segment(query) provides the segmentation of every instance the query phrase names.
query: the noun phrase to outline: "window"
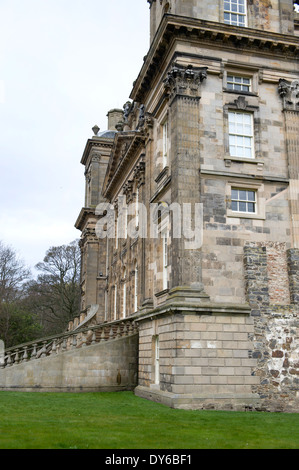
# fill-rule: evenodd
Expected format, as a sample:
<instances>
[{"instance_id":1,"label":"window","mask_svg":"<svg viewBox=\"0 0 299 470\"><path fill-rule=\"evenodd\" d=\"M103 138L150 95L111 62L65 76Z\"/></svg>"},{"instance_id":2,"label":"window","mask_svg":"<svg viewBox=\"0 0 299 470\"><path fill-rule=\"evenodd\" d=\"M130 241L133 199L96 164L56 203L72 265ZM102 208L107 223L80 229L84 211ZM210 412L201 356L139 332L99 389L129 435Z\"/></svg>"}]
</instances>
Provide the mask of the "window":
<instances>
[{"instance_id":1,"label":"window","mask_svg":"<svg viewBox=\"0 0 299 470\"><path fill-rule=\"evenodd\" d=\"M114 320L116 320L117 316L117 286L115 283L114 290Z\"/></svg>"},{"instance_id":2,"label":"window","mask_svg":"<svg viewBox=\"0 0 299 470\"><path fill-rule=\"evenodd\" d=\"M162 149L163 155L163 168L165 168L167 166L168 162L168 121L165 121L163 125L162 124L163 136L163 151Z\"/></svg>"},{"instance_id":3,"label":"window","mask_svg":"<svg viewBox=\"0 0 299 470\"><path fill-rule=\"evenodd\" d=\"M135 213L136 227L140 226L139 225L139 189L137 186L136 190L135 203Z\"/></svg>"},{"instance_id":4,"label":"window","mask_svg":"<svg viewBox=\"0 0 299 470\"><path fill-rule=\"evenodd\" d=\"M231 193L231 210L235 212L256 213L256 191L252 190L248 190L235 188L232 188Z\"/></svg>"},{"instance_id":5,"label":"window","mask_svg":"<svg viewBox=\"0 0 299 470\"><path fill-rule=\"evenodd\" d=\"M134 291L134 312L136 312L138 308L138 270L137 263L135 263L135 268Z\"/></svg>"},{"instance_id":6,"label":"window","mask_svg":"<svg viewBox=\"0 0 299 470\"><path fill-rule=\"evenodd\" d=\"M251 90L251 79L247 77L237 76L231 75L227 75L227 83L226 85L228 90L243 91L250 92Z\"/></svg>"},{"instance_id":7,"label":"window","mask_svg":"<svg viewBox=\"0 0 299 470\"><path fill-rule=\"evenodd\" d=\"M161 235L162 235L163 253L163 290L167 289L168 287L168 234L166 229L165 231L163 231Z\"/></svg>"},{"instance_id":8,"label":"window","mask_svg":"<svg viewBox=\"0 0 299 470\"><path fill-rule=\"evenodd\" d=\"M159 338L158 334L155 338L155 384L159 384L160 380L160 376L159 357Z\"/></svg>"},{"instance_id":9,"label":"window","mask_svg":"<svg viewBox=\"0 0 299 470\"><path fill-rule=\"evenodd\" d=\"M229 114L229 151L231 156L243 158L254 158L253 145L253 118L252 114L235 111L231 111Z\"/></svg>"},{"instance_id":10,"label":"window","mask_svg":"<svg viewBox=\"0 0 299 470\"><path fill-rule=\"evenodd\" d=\"M236 26L247 26L246 10L247 10L246 0L224 0L224 23Z\"/></svg>"},{"instance_id":11,"label":"window","mask_svg":"<svg viewBox=\"0 0 299 470\"><path fill-rule=\"evenodd\" d=\"M123 291L122 308L123 318L127 317L126 316L126 268L124 268L123 273Z\"/></svg>"}]
</instances>

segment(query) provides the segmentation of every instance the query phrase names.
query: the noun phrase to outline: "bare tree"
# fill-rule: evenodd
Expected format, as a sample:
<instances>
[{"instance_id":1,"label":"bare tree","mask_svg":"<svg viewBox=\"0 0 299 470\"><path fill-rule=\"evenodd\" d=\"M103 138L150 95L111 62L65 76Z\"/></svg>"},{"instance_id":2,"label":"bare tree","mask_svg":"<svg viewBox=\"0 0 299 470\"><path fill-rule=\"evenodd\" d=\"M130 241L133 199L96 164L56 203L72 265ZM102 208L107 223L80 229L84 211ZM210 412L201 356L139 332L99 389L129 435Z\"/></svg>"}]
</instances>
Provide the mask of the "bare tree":
<instances>
[{"instance_id":1,"label":"bare tree","mask_svg":"<svg viewBox=\"0 0 299 470\"><path fill-rule=\"evenodd\" d=\"M11 248L5 245L0 240L0 338L4 341L6 346L8 347L21 342L28 341L34 338L39 334L40 330L38 319L36 315L28 310L23 302L26 296L26 286L25 281L27 281L31 275L30 271L25 265L23 261L19 259L15 251Z\"/></svg>"},{"instance_id":2,"label":"bare tree","mask_svg":"<svg viewBox=\"0 0 299 470\"><path fill-rule=\"evenodd\" d=\"M0 302L11 302L17 299L21 296L23 292L22 288L24 281L28 279L31 274L29 269L25 265L23 261L18 258L15 252L12 248L5 246L0 240Z\"/></svg>"},{"instance_id":3,"label":"bare tree","mask_svg":"<svg viewBox=\"0 0 299 470\"><path fill-rule=\"evenodd\" d=\"M28 292L36 310L47 333L54 333L62 331L67 325L69 321L79 314L80 310L80 268L81 256L78 241L74 241L66 245L52 247L47 251L44 260L36 265L36 269L41 272L36 281L31 281L29 285Z\"/></svg>"}]
</instances>

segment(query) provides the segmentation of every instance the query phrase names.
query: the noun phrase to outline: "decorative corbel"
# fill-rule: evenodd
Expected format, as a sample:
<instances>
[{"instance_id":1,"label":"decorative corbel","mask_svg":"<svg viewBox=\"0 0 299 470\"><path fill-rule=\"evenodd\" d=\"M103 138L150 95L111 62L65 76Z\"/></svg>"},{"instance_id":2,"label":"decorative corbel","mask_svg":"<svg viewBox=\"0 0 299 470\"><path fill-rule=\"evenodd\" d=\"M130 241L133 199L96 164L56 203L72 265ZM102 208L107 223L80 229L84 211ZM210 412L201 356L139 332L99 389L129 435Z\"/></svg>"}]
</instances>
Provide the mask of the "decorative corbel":
<instances>
[{"instance_id":1,"label":"decorative corbel","mask_svg":"<svg viewBox=\"0 0 299 470\"><path fill-rule=\"evenodd\" d=\"M200 86L203 81L207 78L207 67L195 68L191 65L189 65L186 67L174 63L171 68L163 82L166 92L169 97L173 97L176 95L182 95L195 98L200 98Z\"/></svg>"},{"instance_id":2,"label":"decorative corbel","mask_svg":"<svg viewBox=\"0 0 299 470\"><path fill-rule=\"evenodd\" d=\"M278 91L283 101L283 110L299 111L299 80L297 79L296 79L291 82L288 81L284 79L279 79Z\"/></svg>"}]
</instances>

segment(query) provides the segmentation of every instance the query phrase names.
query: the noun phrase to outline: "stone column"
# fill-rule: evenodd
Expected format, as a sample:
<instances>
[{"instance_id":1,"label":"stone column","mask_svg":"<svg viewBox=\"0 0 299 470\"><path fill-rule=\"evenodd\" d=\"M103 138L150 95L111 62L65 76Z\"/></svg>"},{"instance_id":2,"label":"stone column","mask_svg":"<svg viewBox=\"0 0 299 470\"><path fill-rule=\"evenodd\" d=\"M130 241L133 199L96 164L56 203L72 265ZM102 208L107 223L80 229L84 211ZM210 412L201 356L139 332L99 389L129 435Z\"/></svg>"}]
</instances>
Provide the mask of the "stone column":
<instances>
[{"instance_id":1,"label":"stone column","mask_svg":"<svg viewBox=\"0 0 299 470\"><path fill-rule=\"evenodd\" d=\"M181 238L173 238L176 221L173 221L171 247L172 281L170 295L189 295L193 297L205 297L202 282L201 255L201 243L190 244L191 240L188 236L187 229L195 230L196 212L200 207L200 178L199 174L200 162L199 121L200 117L199 106L202 83L207 76L207 68L194 68L190 66L184 67L174 63L164 82L165 88L168 94L171 125L171 187L172 202L179 205L181 212ZM201 235L197 229L197 236L199 241ZM190 209L190 215L186 211Z\"/></svg>"},{"instance_id":2,"label":"stone column","mask_svg":"<svg viewBox=\"0 0 299 470\"><path fill-rule=\"evenodd\" d=\"M295 80L291 82L281 79L279 83L279 92L282 98L285 122L288 162L289 174L289 198L293 248L299 248L299 157L299 80Z\"/></svg>"}]
</instances>

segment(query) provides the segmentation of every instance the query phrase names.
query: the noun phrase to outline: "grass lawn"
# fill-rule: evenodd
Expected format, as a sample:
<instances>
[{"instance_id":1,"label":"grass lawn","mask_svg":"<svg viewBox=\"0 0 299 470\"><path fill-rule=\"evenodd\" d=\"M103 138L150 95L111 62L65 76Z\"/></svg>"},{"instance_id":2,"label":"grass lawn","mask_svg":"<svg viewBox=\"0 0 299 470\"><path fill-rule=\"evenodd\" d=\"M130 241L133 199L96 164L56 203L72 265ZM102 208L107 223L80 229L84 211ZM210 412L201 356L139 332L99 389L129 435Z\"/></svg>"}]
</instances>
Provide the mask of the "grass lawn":
<instances>
[{"instance_id":1,"label":"grass lawn","mask_svg":"<svg viewBox=\"0 0 299 470\"><path fill-rule=\"evenodd\" d=\"M264 413L254 412L196 411L175 410L137 397L131 392L75 394L0 392L0 449L213 449L299 449L299 414Z\"/></svg>"}]
</instances>

